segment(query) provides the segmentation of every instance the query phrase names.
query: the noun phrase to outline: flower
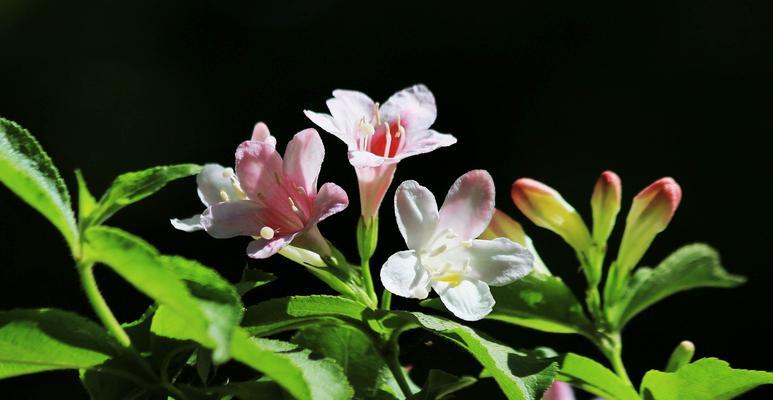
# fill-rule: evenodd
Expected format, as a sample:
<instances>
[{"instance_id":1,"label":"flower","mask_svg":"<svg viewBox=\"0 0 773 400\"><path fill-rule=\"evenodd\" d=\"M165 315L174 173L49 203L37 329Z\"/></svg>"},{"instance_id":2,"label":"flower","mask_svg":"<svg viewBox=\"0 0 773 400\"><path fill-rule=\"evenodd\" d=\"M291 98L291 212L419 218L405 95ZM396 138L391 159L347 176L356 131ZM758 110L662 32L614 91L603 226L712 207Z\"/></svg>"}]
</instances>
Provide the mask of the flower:
<instances>
[{"instance_id":1,"label":"flower","mask_svg":"<svg viewBox=\"0 0 773 400\"><path fill-rule=\"evenodd\" d=\"M615 224L615 220L620 209L621 197L621 182L619 177L612 171L604 171L597 181L591 199L591 204L593 220L593 239L600 245L605 244L610 235Z\"/></svg>"},{"instance_id":2,"label":"flower","mask_svg":"<svg viewBox=\"0 0 773 400\"><path fill-rule=\"evenodd\" d=\"M656 235L664 230L670 222L681 200L682 194L680 186L670 177L664 177L651 184L634 197L631 208L626 219L626 225L620 247L617 262L619 271L623 273L634 268L649 247Z\"/></svg>"},{"instance_id":3,"label":"flower","mask_svg":"<svg viewBox=\"0 0 773 400\"><path fill-rule=\"evenodd\" d=\"M343 189L332 183L325 183L317 191L317 181L324 155L324 147L315 129L308 129L300 132L288 143L283 159L275 149L275 141L264 124L257 124L253 135L253 140L243 142L236 150L236 171L211 164L205 167L197 178L200 196L207 208L199 217L198 224L195 217L183 221L173 220L172 224L179 229L189 230L203 229L214 238L228 238L238 236L250 236L255 239L248 245L247 252L251 258L264 258L271 256L297 238L302 247L323 255L330 255L329 247L315 225L329 216L345 209L348 204L348 197Z\"/></svg>"},{"instance_id":4,"label":"flower","mask_svg":"<svg viewBox=\"0 0 773 400\"><path fill-rule=\"evenodd\" d=\"M570 385L567 383L559 381L554 381L548 389L543 396L543 400L575 400L574 392Z\"/></svg>"},{"instance_id":5,"label":"flower","mask_svg":"<svg viewBox=\"0 0 773 400\"><path fill-rule=\"evenodd\" d=\"M509 239L529 249L534 257L534 271L547 275L552 275L539 256L530 237L526 235L521 225L508 215L500 210L495 208L490 222L484 232L480 235L480 239L492 240L501 237Z\"/></svg>"},{"instance_id":6,"label":"flower","mask_svg":"<svg viewBox=\"0 0 773 400\"><path fill-rule=\"evenodd\" d=\"M550 230L558 234L578 252L585 252L592 244L592 240L589 232L581 217L573 207L567 202L562 197L556 190L538 181L527 178L521 178L514 182L511 189L511 196L514 202L521 212L537 225Z\"/></svg>"},{"instance_id":7,"label":"flower","mask_svg":"<svg viewBox=\"0 0 773 400\"><path fill-rule=\"evenodd\" d=\"M356 168L359 184L362 217L368 219L376 216L384 196L391 183L398 162L406 157L429 152L438 148L452 145L457 141L453 136L439 133L429 128L435 120L437 113L434 96L424 85L416 85L393 94L384 104L380 105L361 92L347 90L335 90L332 98L326 100L330 115L304 110L305 115L318 126L342 140L348 147L349 162Z\"/></svg>"},{"instance_id":8,"label":"flower","mask_svg":"<svg viewBox=\"0 0 773 400\"><path fill-rule=\"evenodd\" d=\"M475 239L486 229L494 210L494 184L489 174L482 170L475 170L462 175L450 189L440 210L432 193L426 188L413 181L405 181L398 188L395 195L395 212L399 229L409 250L394 253L382 267L380 275L385 289L401 297L423 299L427 297L431 288L437 292L448 310L461 319L472 321L481 319L491 312L495 302L488 285L499 286L508 284L527 275L532 270L534 258L528 249L506 238L487 240Z\"/></svg>"}]
</instances>

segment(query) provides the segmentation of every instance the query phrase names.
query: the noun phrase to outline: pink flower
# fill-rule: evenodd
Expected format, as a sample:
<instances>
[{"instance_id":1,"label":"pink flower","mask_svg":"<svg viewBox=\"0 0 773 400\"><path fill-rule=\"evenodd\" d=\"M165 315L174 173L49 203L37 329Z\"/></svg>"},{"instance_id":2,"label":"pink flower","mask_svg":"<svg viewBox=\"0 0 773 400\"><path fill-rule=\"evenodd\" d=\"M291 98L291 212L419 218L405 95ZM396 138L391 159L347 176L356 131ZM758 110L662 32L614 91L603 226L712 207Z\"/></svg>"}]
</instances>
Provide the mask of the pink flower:
<instances>
[{"instance_id":1,"label":"pink flower","mask_svg":"<svg viewBox=\"0 0 773 400\"><path fill-rule=\"evenodd\" d=\"M575 396L573 390L569 384L564 382L558 381L554 381L553 383L543 395L543 400L575 400Z\"/></svg>"},{"instance_id":2,"label":"pink flower","mask_svg":"<svg viewBox=\"0 0 773 400\"><path fill-rule=\"evenodd\" d=\"M392 181L397 163L406 157L429 152L438 148L452 145L457 141L453 136L439 133L429 128L435 120L437 113L434 96L424 85L416 85L392 95L382 107L361 92L345 90L335 90L332 98L326 102L331 115L304 110L307 117L324 130L336 136L347 144L350 163L356 168L359 184L362 216L368 218L375 217L385 194Z\"/></svg>"},{"instance_id":3,"label":"pink flower","mask_svg":"<svg viewBox=\"0 0 773 400\"><path fill-rule=\"evenodd\" d=\"M269 133L264 124L257 124L253 135L253 140L243 142L237 149L235 175L233 170L213 167L206 169L209 173L221 171L219 177L199 180L199 192L220 194L201 198L208 207L200 217L199 226L215 238L228 238L238 236L250 236L256 239L248 245L247 252L251 258L265 258L271 256L298 237L303 247L324 255L329 255L329 248L317 229L316 224L329 216L345 209L348 204L348 197L343 189L332 183L325 183L317 190L317 180L324 157L324 147L316 130L308 129L300 132L288 143L283 159L275 149L276 140ZM201 182L212 183L202 190ZM177 221L176 227L183 228L182 221Z\"/></svg>"}]
</instances>

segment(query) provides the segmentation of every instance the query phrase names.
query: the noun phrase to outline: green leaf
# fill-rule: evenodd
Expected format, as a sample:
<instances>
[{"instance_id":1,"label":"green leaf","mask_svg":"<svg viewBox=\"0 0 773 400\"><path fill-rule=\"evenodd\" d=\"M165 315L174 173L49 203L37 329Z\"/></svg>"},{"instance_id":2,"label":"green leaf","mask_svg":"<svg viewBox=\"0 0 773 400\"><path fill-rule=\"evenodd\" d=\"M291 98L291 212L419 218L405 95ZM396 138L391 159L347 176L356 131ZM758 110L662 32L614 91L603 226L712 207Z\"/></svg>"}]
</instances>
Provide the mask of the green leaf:
<instances>
[{"instance_id":1,"label":"green leaf","mask_svg":"<svg viewBox=\"0 0 773 400\"><path fill-rule=\"evenodd\" d=\"M423 388L417 393L409 397L410 400L441 400L457 391L461 390L475 383L476 379L468 376L458 377L440 370L431 370Z\"/></svg>"},{"instance_id":2,"label":"green leaf","mask_svg":"<svg viewBox=\"0 0 773 400\"><path fill-rule=\"evenodd\" d=\"M158 312L167 309L179 316L190 329L205 332L201 337L201 344L215 349L216 361L221 362L227 359L231 333L241 318L241 304L236 290L214 271L195 262L181 257L162 256L157 250L139 238L116 228L98 226L90 228L85 233L87 244L87 256L90 260L105 264L139 290L155 300L160 306Z\"/></svg>"},{"instance_id":3,"label":"green leaf","mask_svg":"<svg viewBox=\"0 0 773 400\"><path fill-rule=\"evenodd\" d=\"M400 331L416 327L425 329L458 345L469 352L491 375L496 381L508 399L540 399L545 390L550 386L557 371L557 364L551 360L538 359L486 338L477 333L471 328L452 321L419 313L391 312L403 320L404 324Z\"/></svg>"},{"instance_id":4,"label":"green leaf","mask_svg":"<svg viewBox=\"0 0 773 400\"><path fill-rule=\"evenodd\" d=\"M4 378L46 371L70 369L86 369L99 365L120 352L118 344L98 324L70 312L52 309L18 309L0 312L0 378Z\"/></svg>"},{"instance_id":5,"label":"green leaf","mask_svg":"<svg viewBox=\"0 0 773 400\"><path fill-rule=\"evenodd\" d=\"M487 318L514 324L546 332L561 333L575 333L592 336L593 326L585 315L583 308L572 292L559 277L533 273L508 285L500 287L492 287L491 291L496 301L494 308ZM446 310L439 298L434 298L421 303L437 310Z\"/></svg>"},{"instance_id":6,"label":"green leaf","mask_svg":"<svg viewBox=\"0 0 773 400\"><path fill-rule=\"evenodd\" d=\"M721 265L718 253L708 245L702 244L692 244L680 248L669 256L654 269L644 268L639 268L633 278L629 282L625 297L618 303L612 305L608 310L610 318L614 326L621 327L637 314L659 301L678 292L701 287L721 287L728 288L738 286L746 280L741 276L729 274Z\"/></svg>"},{"instance_id":7,"label":"green leaf","mask_svg":"<svg viewBox=\"0 0 773 400\"><path fill-rule=\"evenodd\" d=\"M616 374L599 363L589 358L572 353L568 353L559 358L560 363L561 363L557 378L598 396L609 399L622 400L638 400L639 396L634 389L619 378Z\"/></svg>"},{"instance_id":8,"label":"green leaf","mask_svg":"<svg viewBox=\"0 0 773 400\"><path fill-rule=\"evenodd\" d=\"M14 122L0 118L0 180L11 190L50 221L62 234L74 254L79 254L79 233L71 205L70 195L58 171L49 157L34 137L26 130Z\"/></svg>"},{"instance_id":9,"label":"green leaf","mask_svg":"<svg viewBox=\"0 0 773 400\"><path fill-rule=\"evenodd\" d=\"M293 338L293 342L305 348L309 349L314 353L335 360L343 370L354 389L357 398L371 398L377 396L378 392L383 385L387 384L387 379L392 377L387 365L374 347L370 338L360 330L351 327L319 324L301 329Z\"/></svg>"},{"instance_id":10,"label":"green leaf","mask_svg":"<svg viewBox=\"0 0 773 400\"><path fill-rule=\"evenodd\" d=\"M641 394L643 399L670 400L686 399L697 400L715 400L730 399L740 395L758 386L766 384L773 384L773 373L769 372L738 369L731 368L727 362L714 358L703 358L682 367L678 371L671 373L651 370L645 374L641 387Z\"/></svg>"},{"instance_id":11,"label":"green leaf","mask_svg":"<svg viewBox=\"0 0 773 400\"><path fill-rule=\"evenodd\" d=\"M253 336L264 336L283 331L297 329L312 323L342 319L354 322L362 320L368 308L361 304L338 296L317 295L313 296L296 296L273 299L247 308L241 325Z\"/></svg>"},{"instance_id":12,"label":"green leaf","mask_svg":"<svg viewBox=\"0 0 773 400\"><path fill-rule=\"evenodd\" d=\"M264 379L250 382L230 382L224 386L212 387L208 388L208 392L223 396L233 396L238 399L243 400L293 400L290 396L286 394L276 382ZM231 399L228 397L221 397L224 399Z\"/></svg>"},{"instance_id":13,"label":"green leaf","mask_svg":"<svg viewBox=\"0 0 773 400\"><path fill-rule=\"evenodd\" d=\"M81 221L85 220L93 211L96 208L97 202L95 198L88 189L87 184L83 176L81 171L76 169L75 172L78 188L78 216Z\"/></svg>"},{"instance_id":14,"label":"green leaf","mask_svg":"<svg viewBox=\"0 0 773 400\"><path fill-rule=\"evenodd\" d=\"M256 269L244 268L241 279L235 286L238 293L242 296L254 289L274 281L277 277L275 275Z\"/></svg>"},{"instance_id":15,"label":"green leaf","mask_svg":"<svg viewBox=\"0 0 773 400\"><path fill-rule=\"evenodd\" d=\"M165 185L174 180L197 174L201 170L201 166L193 164L181 164L179 165L154 167L144 170L122 174L115 179L109 189L104 193L89 219L89 225L99 225L121 209L145 198L162 189Z\"/></svg>"}]
</instances>

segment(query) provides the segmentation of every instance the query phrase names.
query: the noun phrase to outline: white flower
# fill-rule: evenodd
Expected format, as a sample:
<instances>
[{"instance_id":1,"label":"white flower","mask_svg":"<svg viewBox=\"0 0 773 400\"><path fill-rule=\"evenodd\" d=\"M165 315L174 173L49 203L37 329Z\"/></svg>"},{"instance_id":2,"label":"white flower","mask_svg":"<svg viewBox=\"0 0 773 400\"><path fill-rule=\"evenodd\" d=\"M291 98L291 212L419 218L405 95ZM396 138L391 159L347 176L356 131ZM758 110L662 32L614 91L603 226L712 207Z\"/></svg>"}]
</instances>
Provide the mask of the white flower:
<instances>
[{"instance_id":1,"label":"white flower","mask_svg":"<svg viewBox=\"0 0 773 400\"><path fill-rule=\"evenodd\" d=\"M472 321L481 319L491 312L495 302L488 285L503 286L527 275L533 268L534 258L526 248L508 239L480 240L476 238L486 229L494 210L494 184L489 174L482 170L473 170L461 176L450 189L440 210L432 193L426 188L413 181L402 182L395 193L395 213L399 228L409 250L398 252L390 257L381 269L381 280L387 290L399 296L411 298L423 299L427 297L431 288L437 292L448 310L461 319Z\"/></svg>"}]
</instances>

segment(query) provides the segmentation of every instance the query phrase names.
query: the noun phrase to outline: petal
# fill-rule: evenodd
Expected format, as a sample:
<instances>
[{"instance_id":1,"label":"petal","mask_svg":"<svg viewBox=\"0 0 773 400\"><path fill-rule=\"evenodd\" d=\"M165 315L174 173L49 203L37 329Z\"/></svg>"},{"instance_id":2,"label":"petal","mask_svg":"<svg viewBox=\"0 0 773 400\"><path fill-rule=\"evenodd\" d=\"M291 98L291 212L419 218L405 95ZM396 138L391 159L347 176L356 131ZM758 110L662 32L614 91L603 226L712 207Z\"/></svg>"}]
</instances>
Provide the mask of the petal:
<instances>
[{"instance_id":1,"label":"petal","mask_svg":"<svg viewBox=\"0 0 773 400\"><path fill-rule=\"evenodd\" d=\"M285 176L291 179L295 185L302 187L308 195L313 195L317 193L317 180L324 157L325 150L324 146L316 130L310 128L297 133L287 145L284 156L283 167Z\"/></svg>"},{"instance_id":2,"label":"petal","mask_svg":"<svg viewBox=\"0 0 773 400\"><path fill-rule=\"evenodd\" d=\"M266 124L262 122L258 122L254 127L251 138L252 141L264 142L272 146L272 147L276 147L276 138L271 135L269 130Z\"/></svg>"},{"instance_id":3,"label":"petal","mask_svg":"<svg viewBox=\"0 0 773 400\"><path fill-rule=\"evenodd\" d=\"M355 129L358 125L360 120L364 118L366 121L370 121L375 112L375 103L366 95L360 92L347 90L335 90L333 93L334 98L328 99L326 103L338 132L339 133L331 132L345 142L349 148L356 148L355 138L356 139Z\"/></svg>"},{"instance_id":4,"label":"petal","mask_svg":"<svg viewBox=\"0 0 773 400\"><path fill-rule=\"evenodd\" d=\"M333 183L325 183L321 187L314 200L312 215L309 221L309 225L313 225L329 216L344 210L348 205L349 202L347 193L339 186Z\"/></svg>"},{"instance_id":5,"label":"petal","mask_svg":"<svg viewBox=\"0 0 773 400\"><path fill-rule=\"evenodd\" d=\"M371 218L378 215L378 211L386 193L391 184L398 163L390 161L376 167L363 167L355 168L358 180L361 209L361 216L365 218Z\"/></svg>"},{"instance_id":6,"label":"petal","mask_svg":"<svg viewBox=\"0 0 773 400\"><path fill-rule=\"evenodd\" d=\"M187 232L191 232L200 230L204 229L201 223L201 216L202 215L198 214L191 217L182 220L178 219L169 219L173 227L179 230Z\"/></svg>"},{"instance_id":7,"label":"petal","mask_svg":"<svg viewBox=\"0 0 773 400\"><path fill-rule=\"evenodd\" d=\"M505 238L498 238L493 240L473 240L470 247L465 248L470 260L471 271L465 275L471 278L482 281L493 286L501 286L506 285L527 275L532 271L534 263L534 257L528 249L517 243Z\"/></svg>"},{"instance_id":8,"label":"petal","mask_svg":"<svg viewBox=\"0 0 773 400\"><path fill-rule=\"evenodd\" d=\"M205 230L212 236L216 238L228 238L238 236L255 236L259 235L260 229L265 225L260 219L261 208L257 203L247 200L226 202L216 204L211 206L205 210L201 217L201 223Z\"/></svg>"},{"instance_id":9,"label":"petal","mask_svg":"<svg viewBox=\"0 0 773 400\"><path fill-rule=\"evenodd\" d=\"M274 238L270 240L260 239L254 240L249 243L247 249L247 253L249 257L257 259L265 259L275 254L284 247L291 243L297 234L290 234L292 235L274 237Z\"/></svg>"},{"instance_id":10,"label":"petal","mask_svg":"<svg viewBox=\"0 0 773 400\"><path fill-rule=\"evenodd\" d=\"M356 147L355 140L348 129L346 129L342 132L338 127L333 117L327 114L312 112L314 111L304 110L304 113L311 121L322 129L334 135L346 143L349 148Z\"/></svg>"},{"instance_id":11,"label":"petal","mask_svg":"<svg viewBox=\"0 0 773 400\"><path fill-rule=\"evenodd\" d=\"M282 159L276 151L275 148L264 142L245 141L237 148L236 155L236 171L243 191L251 198L256 199L260 197L258 194L262 192L264 197L268 197L269 195L278 191L281 185L280 180L284 175Z\"/></svg>"},{"instance_id":12,"label":"petal","mask_svg":"<svg viewBox=\"0 0 773 400\"><path fill-rule=\"evenodd\" d=\"M234 172L229 169L217 164L206 164L199 173L196 178L198 189L198 194L202 202L205 206L209 206L224 201L220 192L224 192L229 198L233 199L238 198L231 181L227 176Z\"/></svg>"},{"instance_id":13,"label":"petal","mask_svg":"<svg viewBox=\"0 0 773 400\"><path fill-rule=\"evenodd\" d=\"M558 381L556 379L544 394L543 396L543 400L575 400L575 396L573 390L569 384L564 382Z\"/></svg>"},{"instance_id":14,"label":"petal","mask_svg":"<svg viewBox=\"0 0 773 400\"><path fill-rule=\"evenodd\" d=\"M453 136L448 134L443 134L433 130L423 130L425 131L410 132L406 134L406 145L394 156L398 159L403 159L414 155L427 153L439 148L450 146L456 143L457 139Z\"/></svg>"},{"instance_id":15,"label":"petal","mask_svg":"<svg viewBox=\"0 0 773 400\"><path fill-rule=\"evenodd\" d=\"M488 285L484 282L476 280L462 280L456 285L442 281L432 281L432 287L439 295L443 303L449 311L459 318L468 321L476 321L482 319L492 311L495 301L491 293Z\"/></svg>"},{"instance_id":16,"label":"petal","mask_svg":"<svg viewBox=\"0 0 773 400\"><path fill-rule=\"evenodd\" d=\"M380 273L381 280L385 289L394 294L402 297L411 298L423 299L428 296L430 287L429 276L422 266L412 250L397 252L391 256L382 267Z\"/></svg>"},{"instance_id":17,"label":"petal","mask_svg":"<svg viewBox=\"0 0 773 400\"><path fill-rule=\"evenodd\" d=\"M431 240L433 235L436 230L439 216L437 205L434 195L426 188L412 180L401 183L396 191L394 200L395 214L398 226L408 248L418 250Z\"/></svg>"},{"instance_id":18,"label":"petal","mask_svg":"<svg viewBox=\"0 0 773 400\"><path fill-rule=\"evenodd\" d=\"M437 110L434 97L427 87L420 84L405 89L392 95L381 107L381 112L387 120L400 116L401 121L406 131L427 129L434 123L437 114Z\"/></svg>"},{"instance_id":19,"label":"petal","mask_svg":"<svg viewBox=\"0 0 773 400\"><path fill-rule=\"evenodd\" d=\"M475 239L484 231L492 217L494 208L495 190L493 180L486 170L473 170L458 178L449 191L439 212L440 214L438 230L450 229L464 240Z\"/></svg>"},{"instance_id":20,"label":"petal","mask_svg":"<svg viewBox=\"0 0 773 400\"><path fill-rule=\"evenodd\" d=\"M357 168L378 167L385 163L385 158L381 156L376 155L370 152L357 150L351 150L348 154L350 164Z\"/></svg>"}]
</instances>

